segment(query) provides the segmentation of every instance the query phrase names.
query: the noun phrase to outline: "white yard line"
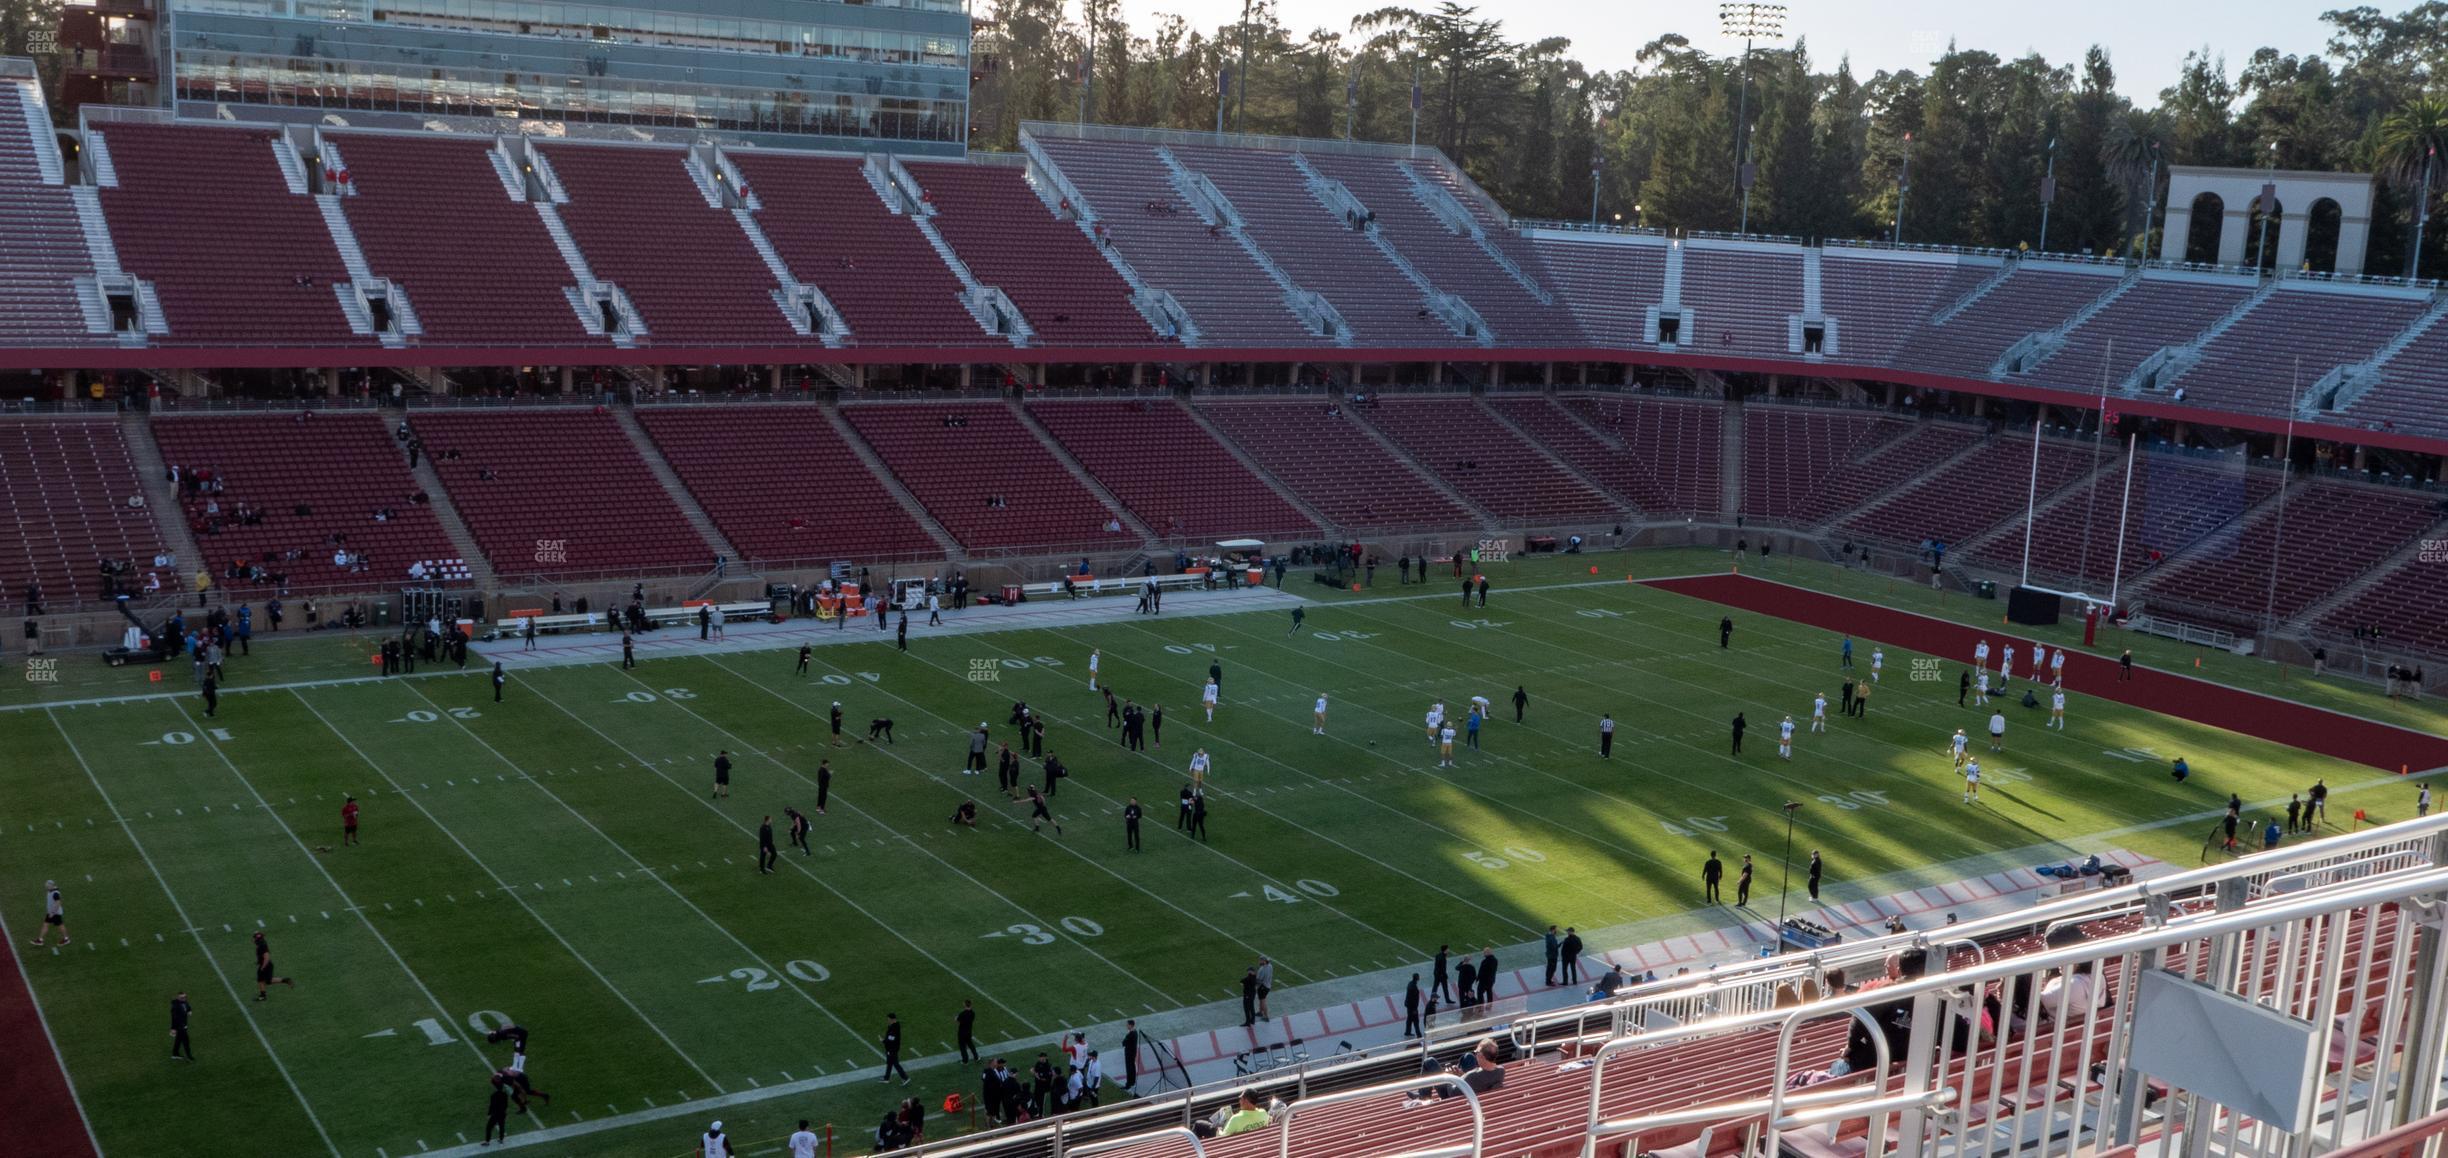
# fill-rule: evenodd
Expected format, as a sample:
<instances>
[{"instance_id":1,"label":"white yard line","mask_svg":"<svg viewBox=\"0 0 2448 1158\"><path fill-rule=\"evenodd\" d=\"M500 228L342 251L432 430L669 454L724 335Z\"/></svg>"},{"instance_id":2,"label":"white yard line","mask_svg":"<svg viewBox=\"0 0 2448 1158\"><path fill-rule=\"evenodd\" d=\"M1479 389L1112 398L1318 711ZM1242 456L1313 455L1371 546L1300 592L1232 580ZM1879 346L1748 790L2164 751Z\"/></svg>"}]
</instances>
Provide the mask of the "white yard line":
<instances>
[{"instance_id":1,"label":"white yard line","mask_svg":"<svg viewBox=\"0 0 2448 1158\"><path fill-rule=\"evenodd\" d=\"M319 1119L310 1102L270 1042L263 1029L203 939L202 932L191 917L143 843L127 827L127 820L55 712L47 716L111 813L115 823L129 832L129 841L165 895L181 925L194 940L199 951L228 994L238 1018L247 1024L320 1138L334 1158L338 1158L341 1152Z\"/></svg>"},{"instance_id":2,"label":"white yard line","mask_svg":"<svg viewBox=\"0 0 2448 1158\"><path fill-rule=\"evenodd\" d=\"M787 971L779 969L704 911L648 864L598 827L582 813L520 767L458 717L451 714L420 690L411 689L441 717L449 720L484 750L598 836L702 920L778 980L785 980L785 986L856 1040L864 1040L862 1036L811 994L806 992Z\"/></svg>"},{"instance_id":3,"label":"white yard line","mask_svg":"<svg viewBox=\"0 0 2448 1158\"><path fill-rule=\"evenodd\" d=\"M995 889L903 834L896 833L894 838L921 854L1044 929L1061 929L1059 922L1041 916L1000 890ZM662 702L676 708L747 752L753 752L806 782L806 777L779 757L748 742L744 738L698 713L680 701L665 697ZM1092 957L1119 975L1159 998L1171 1000L1170 996L1135 972L1120 965L1077 937L1064 937L1069 944ZM889 831L880 820L845 801L843 807ZM623 675L644 687L650 686L624 670ZM747 833L745 823L736 822Z\"/></svg>"},{"instance_id":4,"label":"white yard line","mask_svg":"<svg viewBox=\"0 0 2448 1158\"><path fill-rule=\"evenodd\" d=\"M564 936L560 931L530 904L523 894L506 881L421 802L420 794L410 792L377 763L362 748L300 694L295 695L299 703L350 750L368 768L390 785L398 796L405 799L474 864L560 944L563 949L662 1040L683 1061L718 1093L724 1092L721 1082L717 1081Z\"/></svg>"},{"instance_id":5,"label":"white yard line","mask_svg":"<svg viewBox=\"0 0 2448 1158\"><path fill-rule=\"evenodd\" d=\"M723 813L692 790L671 779L654 763L604 732L582 716L530 685L528 691L616 749L746 835L755 835L745 824ZM780 859L874 925L888 933L952 978L962 979L967 976L913 941L895 925L886 921L793 858ZM981 989L979 993L1035 1033L1043 1034L1043 1030L1011 1006ZM882 1056L881 1048L852 1031L878 1058ZM850 1029L839 1017L826 1010L827 1015L846 1029Z\"/></svg>"}]
</instances>

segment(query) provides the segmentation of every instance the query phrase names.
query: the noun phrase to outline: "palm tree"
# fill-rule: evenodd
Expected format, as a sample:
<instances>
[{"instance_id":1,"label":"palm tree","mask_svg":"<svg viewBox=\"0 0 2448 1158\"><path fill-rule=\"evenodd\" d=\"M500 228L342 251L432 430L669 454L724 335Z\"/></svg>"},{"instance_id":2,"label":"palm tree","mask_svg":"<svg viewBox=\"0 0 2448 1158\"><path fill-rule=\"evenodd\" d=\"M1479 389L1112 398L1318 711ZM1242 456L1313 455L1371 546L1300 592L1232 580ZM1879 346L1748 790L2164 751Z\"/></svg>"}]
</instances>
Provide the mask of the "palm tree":
<instances>
[{"instance_id":1,"label":"palm tree","mask_svg":"<svg viewBox=\"0 0 2448 1158\"><path fill-rule=\"evenodd\" d=\"M2420 96L2384 119L2378 127L2374 160L2379 172L2398 185L2418 189L2413 209L2414 239L2409 252L2407 277L2417 277L2424 229L2440 174L2434 171L2442 148L2448 146L2448 95Z\"/></svg>"},{"instance_id":2,"label":"palm tree","mask_svg":"<svg viewBox=\"0 0 2448 1158\"><path fill-rule=\"evenodd\" d=\"M2155 170L2166 161L2160 154L2160 142L2167 137L2168 127L2164 114L2158 110L2128 107L2113 121L2101 146L2101 160L2111 178L2129 192L2124 199L2128 209L2127 234L2145 257L2149 256L2154 207L2157 197ZM2133 208L2142 210L2138 229L2132 219Z\"/></svg>"}]
</instances>

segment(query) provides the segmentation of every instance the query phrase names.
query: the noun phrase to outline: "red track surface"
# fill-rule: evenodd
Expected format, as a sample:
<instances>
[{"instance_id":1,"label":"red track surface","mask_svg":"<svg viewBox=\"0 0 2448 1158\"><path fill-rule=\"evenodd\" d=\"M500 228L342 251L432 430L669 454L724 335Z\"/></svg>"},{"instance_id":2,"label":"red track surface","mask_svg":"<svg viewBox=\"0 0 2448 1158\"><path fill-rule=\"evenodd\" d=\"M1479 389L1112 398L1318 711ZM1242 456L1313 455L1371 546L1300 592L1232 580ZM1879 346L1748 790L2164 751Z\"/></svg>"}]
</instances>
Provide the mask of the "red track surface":
<instances>
[{"instance_id":1,"label":"red track surface","mask_svg":"<svg viewBox=\"0 0 2448 1158\"><path fill-rule=\"evenodd\" d=\"M2067 659L2067 686L2085 694L2393 772L2403 768L2419 772L2448 766L2448 739L2138 665L2130 681L2119 681L2116 658L2073 651ZM1978 628L1747 576L1728 574L1646 581L1647 586L1692 597L1968 663L1978 641L1989 637L1995 647L2022 638L2007 631Z\"/></svg>"},{"instance_id":2,"label":"red track surface","mask_svg":"<svg viewBox=\"0 0 2448 1158\"><path fill-rule=\"evenodd\" d=\"M57 1155L63 1158L94 1158L99 1155L35 1007L31 993L7 937L0 937L0 1055L9 1061L0 1067L0 1153Z\"/></svg>"}]
</instances>

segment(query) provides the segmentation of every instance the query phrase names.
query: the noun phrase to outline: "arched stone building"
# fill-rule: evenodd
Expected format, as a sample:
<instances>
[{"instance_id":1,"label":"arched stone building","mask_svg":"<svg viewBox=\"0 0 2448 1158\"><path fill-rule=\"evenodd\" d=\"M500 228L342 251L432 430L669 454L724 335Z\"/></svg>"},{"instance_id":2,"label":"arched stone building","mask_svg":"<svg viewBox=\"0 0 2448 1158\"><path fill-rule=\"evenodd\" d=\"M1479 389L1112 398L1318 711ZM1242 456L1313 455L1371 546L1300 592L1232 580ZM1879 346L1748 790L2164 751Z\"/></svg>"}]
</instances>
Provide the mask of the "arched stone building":
<instances>
[{"instance_id":1,"label":"arched stone building","mask_svg":"<svg viewBox=\"0 0 2448 1158\"><path fill-rule=\"evenodd\" d=\"M2160 257L2172 261L2185 260L2197 225L2194 214L2217 215L2217 222L2200 222L2205 238L2215 238L2214 254L2196 253L2192 258L2224 265L2244 265L2257 220L2256 202L2267 185L2274 185L2278 204L2275 252L2277 268L2295 270L2305 263L2313 218L2336 213L2334 272L2347 275L2363 273L2375 184L2371 175L2281 170L2172 166Z\"/></svg>"}]
</instances>

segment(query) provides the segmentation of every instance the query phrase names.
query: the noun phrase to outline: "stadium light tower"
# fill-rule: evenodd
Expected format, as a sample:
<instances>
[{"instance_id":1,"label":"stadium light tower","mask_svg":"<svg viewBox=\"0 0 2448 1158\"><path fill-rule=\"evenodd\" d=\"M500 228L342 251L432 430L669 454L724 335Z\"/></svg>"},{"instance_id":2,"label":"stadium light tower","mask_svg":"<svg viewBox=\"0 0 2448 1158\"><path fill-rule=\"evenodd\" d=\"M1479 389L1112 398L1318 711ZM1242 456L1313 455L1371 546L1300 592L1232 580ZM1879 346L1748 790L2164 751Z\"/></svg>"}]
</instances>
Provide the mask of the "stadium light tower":
<instances>
[{"instance_id":1,"label":"stadium light tower","mask_svg":"<svg viewBox=\"0 0 2448 1158\"><path fill-rule=\"evenodd\" d=\"M2047 250L2050 213L2056 193L2056 183L2054 177L2054 156L2057 143L2056 138L2052 136L2047 145L2047 158L2046 169L2040 189L2040 200L2042 207L2038 248L2044 254Z\"/></svg>"},{"instance_id":2,"label":"stadium light tower","mask_svg":"<svg viewBox=\"0 0 2448 1158\"><path fill-rule=\"evenodd\" d=\"M1743 1L1720 3L1719 14L1721 33L1730 38L1740 36L1745 43L1739 84L1735 158L1740 220L1738 233L1747 233L1748 198L1755 176L1755 168L1750 159L1747 102L1749 64L1755 40L1780 40L1787 11L1785 5Z\"/></svg>"}]
</instances>

